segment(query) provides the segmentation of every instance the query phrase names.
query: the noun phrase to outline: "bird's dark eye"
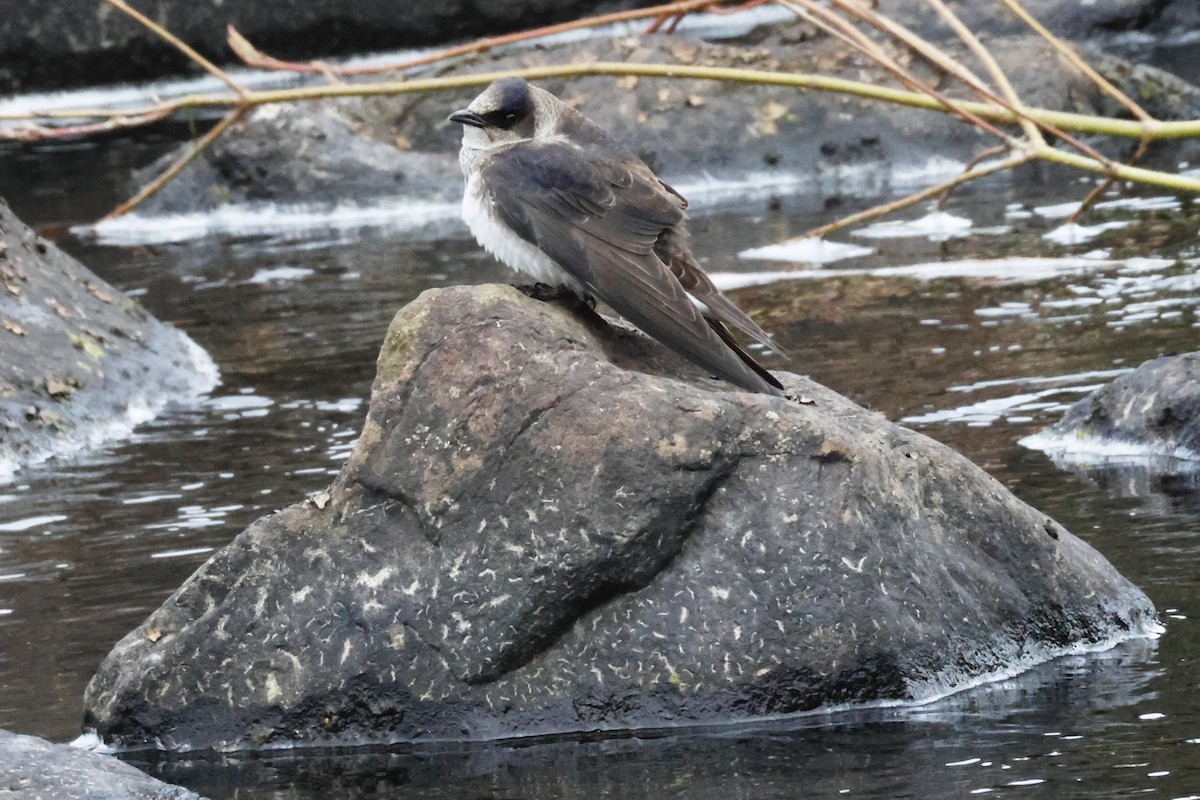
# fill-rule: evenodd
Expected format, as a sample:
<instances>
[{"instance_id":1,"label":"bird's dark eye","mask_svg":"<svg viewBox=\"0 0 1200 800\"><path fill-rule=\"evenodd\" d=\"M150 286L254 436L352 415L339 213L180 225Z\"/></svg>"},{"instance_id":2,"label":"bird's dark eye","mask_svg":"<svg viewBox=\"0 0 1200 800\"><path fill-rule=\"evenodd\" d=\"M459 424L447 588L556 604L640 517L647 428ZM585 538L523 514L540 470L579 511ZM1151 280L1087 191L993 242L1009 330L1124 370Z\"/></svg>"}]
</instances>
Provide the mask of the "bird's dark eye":
<instances>
[{"instance_id":1,"label":"bird's dark eye","mask_svg":"<svg viewBox=\"0 0 1200 800\"><path fill-rule=\"evenodd\" d=\"M519 110L509 109L498 109L498 110L480 115L491 126L505 130L511 129L521 121L525 116L524 109Z\"/></svg>"}]
</instances>

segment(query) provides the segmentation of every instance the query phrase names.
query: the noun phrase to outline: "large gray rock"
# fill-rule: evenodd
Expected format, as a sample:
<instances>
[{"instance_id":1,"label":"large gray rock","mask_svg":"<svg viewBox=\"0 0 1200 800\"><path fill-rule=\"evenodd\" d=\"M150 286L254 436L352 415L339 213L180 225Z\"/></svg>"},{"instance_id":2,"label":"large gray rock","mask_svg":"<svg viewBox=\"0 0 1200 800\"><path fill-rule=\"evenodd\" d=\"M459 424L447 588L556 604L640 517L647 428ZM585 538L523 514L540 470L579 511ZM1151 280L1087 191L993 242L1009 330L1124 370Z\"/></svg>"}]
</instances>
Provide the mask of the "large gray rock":
<instances>
[{"instance_id":1,"label":"large gray rock","mask_svg":"<svg viewBox=\"0 0 1200 800\"><path fill-rule=\"evenodd\" d=\"M180 331L155 319L130 299L21 223L0 199L0 481L20 467L54 455L72 452L127 433L131 426L153 416L170 400L192 397L213 387L217 379L216 367L206 353Z\"/></svg>"},{"instance_id":2,"label":"large gray rock","mask_svg":"<svg viewBox=\"0 0 1200 800\"><path fill-rule=\"evenodd\" d=\"M1134 370L1117 378L1074 404L1057 423L1041 434L1030 439L1031 445L1061 452L1068 458L1073 450L1121 452L1121 444L1134 445L1146 456L1200 458L1200 351L1146 361Z\"/></svg>"},{"instance_id":3,"label":"large gray rock","mask_svg":"<svg viewBox=\"0 0 1200 800\"><path fill-rule=\"evenodd\" d=\"M164 783L111 756L91 752L66 745L54 744L39 738L0 730L0 796L15 797L25 800L200 800L200 796L184 788Z\"/></svg>"},{"instance_id":4,"label":"large gray rock","mask_svg":"<svg viewBox=\"0 0 1200 800\"><path fill-rule=\"evenodd\" d=\"M739 721L842 704L921 700L1074 648L1143 635L1156 623L1152 603L1092 548L1019 500L965 458L804 378L783 374L802 402L740 392L700 373L636 332L608 327L584 311L529 300L507 286L430 290L397 314L382 348L367 421L354 451L329 491L256 522L216 555L108 655L85 692L85 726L118 745L219 748L285 743L465 739Z\"/></svg>"},{"instance_id":5,"label":"large gray rock","mask_svg":"<svg viewBox=\"0 0 1200 800\"><path fill-rule=\"evenodd\" d=\"M408 0L386 4L372 0L224 0L217 2L194 2L190 0L152 0L130 4L216 62L235 61L225 43L227 25L231 24L265 51L285 58L310 59L339 54L415 46L499 33L580 17L590 13L637 5L636 0L507 0L503 2L474 2L470 0ZM61 0L35 4L26 0L0 0L0 93L143 79L195 70L195 66L155 34L101 0Z\"/></svg>"}]
</instances>

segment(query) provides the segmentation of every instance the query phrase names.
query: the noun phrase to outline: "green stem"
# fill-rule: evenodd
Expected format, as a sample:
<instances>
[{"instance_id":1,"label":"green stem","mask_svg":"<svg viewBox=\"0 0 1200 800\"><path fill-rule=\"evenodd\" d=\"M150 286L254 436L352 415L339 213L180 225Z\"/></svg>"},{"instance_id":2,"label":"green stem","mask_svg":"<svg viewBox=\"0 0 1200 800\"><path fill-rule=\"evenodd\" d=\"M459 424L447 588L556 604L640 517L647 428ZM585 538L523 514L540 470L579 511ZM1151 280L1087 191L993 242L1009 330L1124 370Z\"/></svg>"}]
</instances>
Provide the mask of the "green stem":
<instances>
[{"instance_id":1,"label":"green stem","mask_svg":"<svg viewBox=\"0 0 1200 800\"><path fill-rule=\"evenodd\" d=\"M835 77L797 73L776 73L750 69L615 62L595 62L580 64L544 66L510 71L480 73L405 81L316 86L248 92L244 98L226 95L192 95L173 101L177 107L233 107L244 103L251 106L342 97L392 95L452 90L486 85L496 78L513 75L532 80L600 75L657 77L671 79L697 79L794 88L838 93L941 112L951 112L950 108L935 99L919 93ZM1026 117L1072 131L1129 138L1157 140L1200 137L1200 120L1142 122L1027 107L1022 109ZM1017 115L996 104L963 100L955 104L987 120L1015 124L1019 122Z\"/></svg>"}]
</instances>

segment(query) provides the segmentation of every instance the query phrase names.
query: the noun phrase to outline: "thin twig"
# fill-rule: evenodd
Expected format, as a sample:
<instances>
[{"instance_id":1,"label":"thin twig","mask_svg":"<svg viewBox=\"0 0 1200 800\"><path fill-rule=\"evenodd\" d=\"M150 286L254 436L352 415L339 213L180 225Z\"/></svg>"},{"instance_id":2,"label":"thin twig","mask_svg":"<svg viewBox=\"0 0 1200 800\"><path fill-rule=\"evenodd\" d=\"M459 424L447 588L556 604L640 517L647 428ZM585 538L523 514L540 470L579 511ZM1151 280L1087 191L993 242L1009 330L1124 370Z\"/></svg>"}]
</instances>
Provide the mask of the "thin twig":
<instances>
[{"instance_id":1,"label":"thin twig","mask_svg":"<svg viewBox=\"0 0 1200 800\"><path fill-rule=\"evenodd\" d=\"M350 67L326 65L325 70L316 62L302 63L283 61L261 53L245 37L230 26L227 30L229 45L246 64L260 69L325 74L326 70L342 77L373 75L385 72L404 71L465 55L483 53L501 46L529 41L561 33L678 13L687 13L714 5L718 0L684 0L677 2L644 8L598 15L499 36L485 38L404 61L372 66Z\"/></svg>"},{"instance_id":2,"label":"thin twig","mask_svg":"<svg viewBox=\"0 0 1200 800\"><path fill-rule=\"evenodd\" d=\"M423 93L478 87L504 76L518 76L531 81L552 78L574 78L599 75L718 81L766 86L777 86L843 94L915 108L948 113L952 110L938 100L921 93L831 76L734 68L623 62L595 62L578 64L540 66L514 70L448 76L415 80L298 87L269 90L247 90L245 97L217 94L197 93L123 112L130 117L159 111L173 113L203 108L227 109L338 98ZM1023 113L1041 124L1078 133L1160 141L1200 137L1200 120L1160 121L1147 131L1141 122L1027 106ZM956 105L993 123L1016 124L1018 116L1008 109L993 103L962 100ZM35 111L2 115L0 119L19 121L46 118ZM55 117L87 116L74 111L52 112ZM0 139L12 137L0 127Z\"/></svg>"},{"instance_id":3,"label":"thin twig","mask_svg":"<svg viewBox=\"0 0 1200 800\"><path fill-rule=\"evenodd\" d=\"M644 31L646 35L657 33L661 30L664 23L670 22L666 29L661 32L668 34L673 34L683 19L695 10L704 10L710 13L721 15L733 14L760 6L773 0L748 0L731 7L720 6L721 0L714 0L708 6L690 11L682 11L671 14L665 13L658 15Z\"/></svg>"},{"instance_id":4,"label":"thin twig","mask_svg":"<svg viewBox=\"0 0 1200 800\"><path fill-rule=\"evenodd\" d=\"M942 0L925 0L932 7L949 27L980 61L1009 105L1015 110L1019 112L1024 105L1007 76L990 52L974 34ZM1037 124L1026 117L1021 117L1020 124L1028 139L1037 144L1044 144L1045 140Z\"/></svg>"},{"instance_id":5,"label":"thin twig","mask_svg":"<svg viewBox=\"0 0 1200 800\"><path fill-rule=\"evenodd\" d=\"M1098 72L1078 54L1076 50L1053 34L1031 15L1015 0L1002 0L1008 8L1048 43L1073 66L1089 78L1098 89L1113 98L1124 107L1146 127L1147 132L1159 123L1152 115ZM1114 182L1113 176L1109 175L1088 193L1080 205L1066 220L1071 223L1077 222L1108 190ZM1129 166L1135 166L1145 155L1152 140L1145 134L1131 158L1125 163Z\"/></svg>"},{"instance_id":6,"label":"thin twig","mask_svg":"<svg viewBox=\"0 0 1200 800\"><path fill-rule=\"evenodd\" d=\"M960 79L987 101L1000 105L1010 111L1019 122L1030 120L1049 133L1077 150L1084 156L1101 164L1115 164L1087 144L1054 125L1030 116L1019 102L1015 105L991 90L982 80L963 65L949 56L939 48L916 35L900 24L865 7L854 0L829 0L833 5L857 16L870 24L908 44L916 52ZM1034 139L1031 146L1038 147L1042 142Z\"/></svg>"},{"instance_id":7,"label":"thin twig","mask_svg":"<svg viewBox=\"0 0 1200 800\"><path fill-rule=\"evenodd\" d=\"M173 112L169 109L157 109L134 116L124 115L111 117L102 121L71 126L50 127L35 125L14 128L3 138L10 138L17 141L33 142L81 136L88 136L117 130L130 127L139 127L163 120L171 116Z\"/></svg>"},{"instance_id":8,"label":"thin twig","mask_svg":"<svg viewBox=\"0 0 1200 800\"><path fill-rule=\"evenodd\" d=\"M1067 217L1066 222L1071 223L1077 223L1104 194L1115 181L1113 175L1107 175L1098 185L1092 189L1080 204L1080 206ZM1149 147L1150 143L1147 139L1142 139L1134 153L1125 163L1128 166L1134 166L1143 158Z\"/></svg>"},{"instance_id":9,"label":"thin twig","mask_svg":"<svg viewBox=\"0 0 1200 800\"><path fill-rule=\"evenodd\" d=\"M1010 149L1005 145L997 145L982 150L970 159L963 168L963 172L968 172L972 170L979 164L991 158L1005 154ZM938 210L944 210L952 192L959 184L955 184L946 188L938 195L937 206Z\"/></svg>"},{"instance_id":10,"label":"thin twig","mask_svg":"<svg viewBox=\"0 0 1200 800\"><path fill-rule=\"evenodd\" d=\"M779 4L866 55L910 89L933 98L969 123L1014 146L1015 142L1009 135L923 82L884 53L877 44L848 22L812 0L776 0Z\"/></svg>"},{"instance_id":11,"label":"thin twig","mask_svg":"<svg viewBox=\"0 0 1200 800\"><path fill-rule=\"evenodd\" d=\"M170 167L130 198L116 207L99 220L101 223L127 214L155 195L212 144L231 126L240 120L248 111L249 107L239 107L228 114L202 137L194 145L188 153L173 163Z\"/></svg>"},{"instance_id":12,"label":"thin twig","mask_svg":"<svg viewBox=\"0 0 1200 800\"><path fill-rule=\"evenodd\" d=\"M236 95L243 96L246 92L245 88L236 82L226 73L173 34L137 10L132 8L123 0L104 0L110 5L131 17L179 50L204 69L227 85Z\"/></svg>"},{"instance_id":13,"label":"thin twig","mask_svg":"<svg viewBox=\"0 0 1200 800\"><path fill-rule=\"evenodd\" d=\"M1080 57L1074 49L1057 37L1032 16L1015 0L1002 0L1007 7L1073 65L1082 72L1102 90L1123 105L1136 117L1149 125L1153 125L1157 121L1141 106L1096 71L1093 67Z\"/></svg>"}]
</instances>

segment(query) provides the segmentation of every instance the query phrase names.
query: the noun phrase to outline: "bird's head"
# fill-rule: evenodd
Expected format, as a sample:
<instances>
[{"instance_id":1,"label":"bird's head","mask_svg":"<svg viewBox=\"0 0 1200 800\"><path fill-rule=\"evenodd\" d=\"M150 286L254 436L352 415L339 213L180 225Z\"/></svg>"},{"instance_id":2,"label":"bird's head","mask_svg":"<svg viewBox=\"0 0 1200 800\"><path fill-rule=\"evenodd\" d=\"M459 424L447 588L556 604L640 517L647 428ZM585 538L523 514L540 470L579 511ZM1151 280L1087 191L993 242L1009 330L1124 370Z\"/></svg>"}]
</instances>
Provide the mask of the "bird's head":
<instances>
[{"instance_id":1,"label":"bird's head","mask_svg":"<svg viewBox=\"0 0 1200 800\"><path fill-rule=\"evenodd\" d=\"M539 117L546 114L538 95L552 96L533 87L521 78L502 78L493 82L464 109L455 112L447 119L464 126L464 144L481 149L497 147L533 138L538 133Z\"/></svg>"}]
</instances>

